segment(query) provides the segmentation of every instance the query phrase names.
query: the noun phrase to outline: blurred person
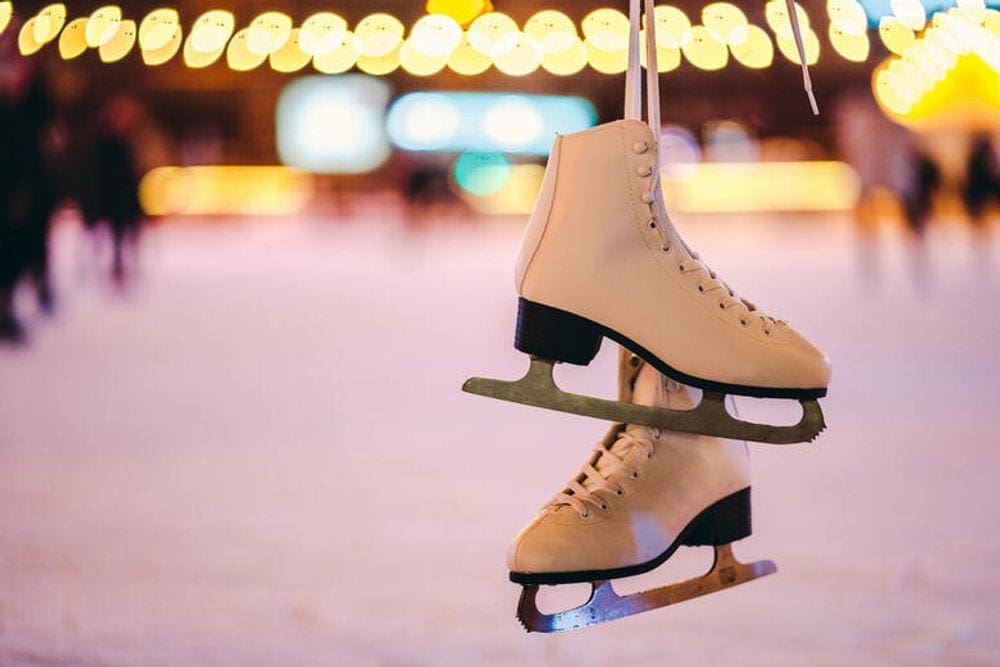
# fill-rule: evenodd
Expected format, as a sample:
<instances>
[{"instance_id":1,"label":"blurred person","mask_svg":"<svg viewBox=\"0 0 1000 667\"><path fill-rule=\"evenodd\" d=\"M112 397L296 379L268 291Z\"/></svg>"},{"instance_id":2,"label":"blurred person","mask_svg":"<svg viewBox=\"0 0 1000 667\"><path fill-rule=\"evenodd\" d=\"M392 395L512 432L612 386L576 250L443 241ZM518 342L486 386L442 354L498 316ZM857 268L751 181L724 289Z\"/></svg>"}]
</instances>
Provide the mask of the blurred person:
<instances>
[{"instance_id":1,"label":"blurred person","mask_svg":"<svg viewBox=\"0 0 1000 667\"><path fill-rule=\"evenodd\" d=\"M36 62L19 56L11 36L19 33L16 25L0 37L0 340L19 342L25 339L25 329L15 313L14 294L21 279L26 276L33 281L39 305L44 312L52 312L54 303L48 264L48 242L50 221L57 199L57 188L49 167L51 147L48 138L54 116L53 108L43 75Z\"/></svg>"},{"instance_id":2,"label":"blurred person","mask_svg":"<svg viewBox=\"0 0 1000 667\"><path fill-rule=\"evenodd\" d=\"M126 254L134 254L144 215L138 197L139 175L132 143L140 108L135 100L124 95L113 98L101 106L92 135L84 144L78 198L85 225L89 230L98 230L102 224L107 225L112 244L112 280L121 287L126 281Z\"/></svg>"},{"instance_id":3,"label":"blurred person","mask_svg":"<svg viewBox=\"0 0 1000 667\"><path fill-rule=\"evenodd\" d=\"M995 150L989 136L982 134L974 138L967 164L965 181L962 190L962 198L972 222L979 227L984 223L990 206L1000 203L1000 167Z\"/></svg>"}]
</instances>

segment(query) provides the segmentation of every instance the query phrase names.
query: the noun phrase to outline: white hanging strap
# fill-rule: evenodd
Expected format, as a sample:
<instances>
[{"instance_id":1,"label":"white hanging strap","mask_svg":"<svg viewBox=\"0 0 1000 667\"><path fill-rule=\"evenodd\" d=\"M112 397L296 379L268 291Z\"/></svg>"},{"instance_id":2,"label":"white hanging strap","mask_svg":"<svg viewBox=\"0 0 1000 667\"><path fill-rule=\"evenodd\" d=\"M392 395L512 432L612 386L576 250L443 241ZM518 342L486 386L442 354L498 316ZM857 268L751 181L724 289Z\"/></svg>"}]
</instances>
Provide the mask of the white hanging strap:
<instances>
[{"instance_id":1,"label":"white hanging strap","mask_svg":"<svg viewBox=\"0 0 1000 667\"><path fill-rule=\"evenodd\" d=\"M807 59L797 14L797 8L794 0L786 0L786 4L792 29L802 68L803 78L803 84L811 106L814 115L819 115L819 111L817 102L813 92Z\"/></svg>"},{"instance_id":2,"label":"white hanging strap","mask_svg":"<svg viewBox=\"0 0 1000 667\"><path fill-rule=\"evenodd\" d=\"M630 24L628 65L626 73L625 119L641 120L642 108L641 58L640 54L641 0L630 0L629 15ZM659 140L661 123L660 108L658 68L656 53L656 35L654 5L653 0L645 0L646 42L646 82L647 122L650 126L657 141Z\"/></svg>"}]
</instances>

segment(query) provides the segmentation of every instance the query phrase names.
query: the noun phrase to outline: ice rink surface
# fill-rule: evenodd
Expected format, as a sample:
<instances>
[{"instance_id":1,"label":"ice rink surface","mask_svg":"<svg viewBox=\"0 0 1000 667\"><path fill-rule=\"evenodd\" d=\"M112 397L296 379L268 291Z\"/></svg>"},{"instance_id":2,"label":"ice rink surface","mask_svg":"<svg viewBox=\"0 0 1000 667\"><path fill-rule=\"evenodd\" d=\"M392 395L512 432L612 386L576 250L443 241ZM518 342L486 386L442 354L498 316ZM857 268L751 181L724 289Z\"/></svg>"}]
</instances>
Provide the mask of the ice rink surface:
<instances>
[{"instance_id":1,"label":"ice rink surface","mask_svg":"<svg viewBox=\"0 0 1000 667\"><path fill-rule=\"evenodd\" d=\"M682 233L729 283L770 312L784 317L829 352L835 379L824 405L829 428L813 446L754 446L754 535L735 547L742 559L772 558L779 573L738 588L606 625L558 636L526 635L513 618L519 588L507 581L504 554L512 535L575 473L606 426L602 423L464 395L458 388L469 374L518 377L527 361L511 347L515 303L511 275L520 221L462 223L418 233L372 213L354 224L312 221L165 221L145 238L142 273L132 288L117 294L96 271L88 246L71 224L59 227L54 247L61 306L53 322L32 318L33 341L26 349L0 349L0 665L767 665L1000 665L1000 301L1000 248L956 223L931 230L922 248L889 229L862 243L847 220L817 218L683 219ZM563 386L587 393L613 394L615 347L608 342L591 368L560 368ZM700 573L709 563L711 551L686 549L661 568L624 587L633 590ZM788 419L795 411L747 400L740 408L753 419ZM550 610L581 600L586 590L544 591Z\"/></svg>"}]
</instances>

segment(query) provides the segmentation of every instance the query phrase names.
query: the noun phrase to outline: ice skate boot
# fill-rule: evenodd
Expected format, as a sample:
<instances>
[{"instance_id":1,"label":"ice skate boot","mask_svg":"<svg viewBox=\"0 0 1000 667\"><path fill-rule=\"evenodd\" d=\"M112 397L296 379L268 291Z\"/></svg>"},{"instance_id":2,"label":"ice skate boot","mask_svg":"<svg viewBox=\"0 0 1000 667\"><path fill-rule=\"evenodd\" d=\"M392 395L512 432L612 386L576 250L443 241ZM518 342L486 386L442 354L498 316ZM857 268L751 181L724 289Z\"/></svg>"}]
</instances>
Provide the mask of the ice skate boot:
<instances>
[{"instance_id":1,"label":"ice skate boot","mask_svg":"<svg viewBox=\"0 0 1000 667\"><path fill-rule=\"evenodd\" d=\"M516 265L516 287L519 298L515 346L532 357L528 374L516 383L474 377L463 385L466 392L620 422L759 442L786 443L810 441L825 427L817 399L826 394L831 371L826 356L785 322L764 313L722 281L682 240L665 210L659 175L659 98L655 65L647 72L650 125L640 120L637 18L626 88L626 118L555 139L538 200L529 222ZM704 399L696 409L685 412L654 409L561 392L552 379L553 363L590 364L605 337L615 340L673 379L704 390ZM754 424L735 419L724 409L724 394L799 400L804 405L801 421L791 427ZM655 30L650 30L648 61L655 64Z\"/></svg>"},{"instance_id":2,"label":"ice skate boot","mask_svg":"<svg viewBox=\"0 0 1000 667\"><path fill-rule=\"evenodd\" d=\"M777 571L769 560L746 564L734 560L730 544L751 534L749 462L745 444L706 436L662 431L654 427L615 424L578 475L516 537L507 555L511 581L523 586L516 616L528 631L555 632L601 623L721 590ZM713 568L704 576L625 596L617 596L609 580L641 574L661 565L681 546L707 545L716 548ZM635 382L634 401L645 405L688 409L692 403L689 389L660 375L653 367L632 356L639 376ZM535 603L539 585L591 582L592 596L583 606L553 614L540 613ZM623 400L631 393L627 385Z\"/></svg>"}]
</instances>

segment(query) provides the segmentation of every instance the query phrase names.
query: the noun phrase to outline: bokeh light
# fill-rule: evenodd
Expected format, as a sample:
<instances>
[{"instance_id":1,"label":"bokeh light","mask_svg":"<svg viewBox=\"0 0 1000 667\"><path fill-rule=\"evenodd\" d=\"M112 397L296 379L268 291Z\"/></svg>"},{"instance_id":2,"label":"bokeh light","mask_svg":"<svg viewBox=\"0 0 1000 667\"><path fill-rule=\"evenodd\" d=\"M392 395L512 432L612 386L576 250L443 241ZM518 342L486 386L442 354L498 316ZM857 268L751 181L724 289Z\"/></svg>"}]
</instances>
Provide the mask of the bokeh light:
<instances>
[{"instance_id":1,"label":"bokeh light","mask_svg":"<svg viewBox=\"0 0 1000 667\"><path fill-rule=\"evenodd\" d=\"M924 28L926 21L926 12L920 0L891 0L890 4L894 16L904 25L914 31L918 31Z\"/></svg>"},{"instance_id":2,"label":"bokeh light","mask_svg":"<svg viewBox=\"0 0 1000 667\"><path fill-rule=\"evenodd\" d=\"M773 32L777 34L782 31L782 28L790 28L791 24L787 6L785 0L769 0L765 6L765 16L767 23ZM795 5L799 25L803 32L811 25L809 17L804 8L796 2Z\"/></svg>"},{"instance_id":3,"label":"bokeh light","mask_svg":"<svg viewBox=\"0 0 1000 667\"><path fill-rule=\"evenodd\" d=\"M475 19L469 27L467 33L468 40L479 52L492 58L494 54L494 48L497 41L506 34L518 33L518 25L508 16L500 12L489 12Z\"/></svg>"},{"instance_id":4,"label":"bokeh light","mask_svg":"<svg viewBox=\"0 0 1000 667\"><path fill-rule=\"evenodd\" d=\"M392 72L400 67L400 56L403 46L401 43L392 51L385 55L377 57L359 56L356 63L356 67L363 72L375 76L381 76Z\"/></svg>"},{"instance_id":5,"label":"bokeh light","mask_svg":"<svg viewBox=\"0 0 1000 667\"><path fill-rule=\"evenodd\" d=\"M102 44L99 48L99 56L102 62L109 63L116 62L125 58L131 51L137 40L137 34L138 30L135 21L130 19L125 19L120 22L117 30L112 39Z\"/></svg>"},{"instance_id":6,"label":"bokeh light","mask_svg":"<svg viewBox=\"0 0 1000 667\"><path fill-rule=\"evenodd\" d=\"M493 3L489 0L429 0L426 4L426 10L428 14L443 14L449 16L462 26L467 26L475 19L481 15L493 11Z\"/></svg>"},{"instance_id":7,"label":"bokeh light","mask_svg":"<svg viewBox=\"0 0 1000 667\"><path fill-rule=\"evenodd\" d=\"M591 12L582 20L581 27L586 40L600 51L612 53L628 49L629 19L620 11L608 8L601 8Z\"/></svg>"},{"instance_id":8,"label":"bokeh light","mask_svg":"<svg viewBox=\"0 0 1000 667\"><path fill-rule=\"evenodd\" d=\"M0 1L0 35L2 35L6 30L11 20L13 12L13 7L10 0Z\"/></svg>"},{"instance_id":9,"label":"bokeh light","mask_svg":"<svg viewBox=\"0 0 1000 667\"><path fill-rule=\"evenodd\" d=\"M753 69L761 69L769 67L773 63L774 49L770 36L761 27L754 25L748 25L746 37L742 43L729 45L731 52L735 60L745 67Z\"/></svg>"},{"instance_id":10,"label":"bokeh light","mask_svg":"<svg viewBox=\"0 0 1000 667\"><path fill-rule=\"evenodd\" d=\"M748 22L745 14L736 6L728 2L714 2L702 8L702 23L715 39L726 44L739 44L746 39Z\"/></svg>"},{"instance_id":11,"label":"bokeh light","mask_svg":"<svg viewBox=\"0 0 1000 667\"><path fill-rule=\"evenodd\" d=\"M776 42L779 50L786 59L794 64L801 65L801 60L797 44L790 26L785 26L776 33ZM802 40L808 65L813 65L817 63L820 55L820 43L818 37L811 27L800 26Z\"/></svg>"},{"instance_id":12,"label":"bokeh light","mask_svg":"<svg viewBox=\"0 0 1000 667\"><path fill-rule=\"evenodd\" d=\"M518 32L516 33L508 33L499 38L494 45L494 64L498 70L510 76L524 76L536 70L541 65L543 58L543 51L538 42L532 36Z\"/></svg>"},{"instance_id":13,"label":"bokeh light","mask_svg":"<svg viewBox=\"0 0 1000 667\"><path fill-rule=\"evenodd\" d=\"M578 38L573 45L563 51L555 53L546 53L543 57L541 67L550 73L561 76L569 76L577 73L587 66L588 60L587 49Z\"/></svg>"},{"instance_id":14,"label":"bokeh light","mask_svg":"<svg viewBox=\"0 0 1000 667\"><path fill-rule=\"evenodd\" d=\"M544 54L566 53L580 42L575 26L570 18L562 12L555 10L543 10L530 17L524 27L524 33L535 39L541 47Z\"/></svg>"},{"instance_id":15,"label":"bokeh light","mask_svg":"<svg viewBox=\"0 0 1000 667\"><path fill-rule=\"evenodd\" d=\"M34 41L41 45L47 44L56 38L66 23L67 11L65 4L61 3L53 3L45 7L34 17L33 32Z\"/></svg>"},{"instance_id":16,"label":"bokeh light","mask_svg":"<svg viewBox=\"0 0 1000 667\"><path fill-rule=\"evenodd\" d=\"M865 62L870 54L870 42L867 33L863 31L859 34L852 32L853 28L849 26L839 19L834 19L828 27L828 37L835 51L844 59L854 62Z\"/></svg>"},{"instance_id":17,"label":"bokeh light","mask_svg":"<svg viewBox=\"0 0 1000 667\"><path fill-rule=\"evenodd\" d=\"M729 52L725 43L716 38L705 26L699 25L691 27L691 40L681 48L686 59L697 68L708 71L718 70L724 68L728 61Z\"/></svg>"},{"instance_id":18,"label":"bokeh light","mask_svg":"<svg viewBox=\"0 0 1000 667\"><path fill-rule=\"evenodd\" d=\"M450 69L461 75L470 76L481 74L492 66L492 59L475 48L469 40L468 35L463 33L461 40L450 56L447 64Z\"/></svg>"},{"instance_id":19,"label":"bokeh light","mask_svg":"<svg viewBox=\"0 0 1000 667\"><path fill-rule=\"evenodd\" d=\"M331 51L314 56L313 65L316 70L326 74L337 74L345 72L353 67L361 54L360 40L350 31L345 31L338 46Z\"/></svg>"},{"instance_id":20,"label":"bokeh light","mask_svg":"<svg viewBox=\"0 0 1000 667\"><path fill-rule=\"evenodd\" d=\"M464 152L456 160L452 170L452 174L455 182L463 191L476 196L487 196L499 192L506 184L510 177L511 171L511 165L504 154L497 152L488 153Z\"/></svg>"},{"instance_id":21,"label":"bokeh light","mask_svg":"<svg viewBox=\"0 0 1000 667\"><path fill-rule=\"evenodd\" d=\"M235 29L235 18L232 13L224 10L211 10L201 15L195 22L192 28L189 40L193 51L204 54L215 53L221 54L229 41Z\"/></svg>"},{"instance_id":22,"label":"bokeh light","mask_svg":"<svg viewBox=\"0 0 1000 667\"><path fill-rule=\"evenodd\" d=\"M411 75L424 77L434 75L442 70L446 65L448 60L448 56L438 57L428 56L418 51L408 38L402 45L400 52L400 64L403 69Z\"/></svg>"},{"instance_id":23,"label":"bokeh light","mask_svg":"<svg viewBox=\"0 0 1000 667\"><path fill-rule=\"evenodd\" d=\"M914 44L915 39L915 35L912 29L903 24L898 18L892 17L883 17L879 23L879 34L883 43L892 53L899 54L903 53Z\"/></svg>"},{"instance_id":24,"label":"bokeh light","mask_svg":"<svg viewBox=\"0 0 1000 667\"><path fill-rule=\"evenodd\" d=\"M157 66L162 65L168 62L180 51L183 40L183 31L179 29L174 32L170 41L160 48L153 50L141 50L143 61L146 65L153 66ZM218 53L221 54L221 48Z\"/></svg>"},{"instance_id":25,"label":"bokeh light","mask_svg":"<svg viewBox=\"0 0 1000 667\"><path fill-rule=\"evenodd\" d=\"M260 56L267 56L282 48L290 38L293 25L292 19L286 14L276 11L269 11L256 16L247 29L246 36L246 47L252 54Z\"/></svg>"},{"instance_id":26,"label":"bokeh light","mask_svg":"<svg viewBox=\"0 0 1000 667\"><path fill-rule=\"evenodd\" d=\"M299 36L299 47L304 53L314 56L332 51L340 44L348 28L347 21L337 14L332 12L317 12L308 17L301 26Z\"/></svg>"},{"instance_id":27,"label":"bokeh light","mask_svg":"<svg viewBox=\"0 0 1000 667\"><path fill-rule=\"evenodd\" d=\"M97 48L111 40L115 36L122 19L122 11L118 6L110 5L98 8L88 17L85 32L86 45L91 48Z\"/></svg>"},{"instance_id":28,"label":"bokeh light","mask_svg":"<svg viewBox=\"0 0 1000 667\"><path fill-rule=\"evenodd\" d=\"M267 58L267 54L256 53L250 50L249 45L249 28L245 28L238 31L229 42L226 51L226 58L228 67L237 72L249 71L261 65Z\"/></svg>"},{"instance_id":29,"label":"bokeh light","mask_svg":"<svg viewBox=\"0 0 1000 667\"><path fill-rule=\"evenodd\" d=\"M162 8L151 12L140 22L138 40L140 49L145 51L160 49L170 43L177 31L181 30L179 13L174 9Z\"/></svg>"},{"instance_id":30,"label":"bokeh light","mask_svg":"<svg viewBox=\"0 0 1000 667\"><path fill-rule=\"evenodd\" d=\"M298 71L308 65L313 56L304 52L300 47L301 29L295 28L286 42L280 49L269 56L269 62L272 69L282 73L289 73Z\"/></svg>"},{"instance_id":31,"label":"bokeh light","mask_svg":"<svg viewBox=\"0 0 1000 667\"><path fill-rule=\"evenodd\" d=\"M64 28L59 38L58 46L61 57L65 60L69 60L77 57L86 51L87 47L85 35L86 27L88 22L88 18L77 18L67 24Z\"/></svg>"},{"instance_id":32,"label":"bokeh light","mask_svg":"<svg viewBox=\"0 0 1000 667\"><path fill-rule=\"evenodd\" d=\"M452 18L443 14L431 14L423 17L416 22L412 28L409 40L415 50L423 55L433 58L448 58L461 41L463 36L463 32L459 24Z\"/></svg>"},{"instance_id":33,"label":"bokeh light","mask_svg":"<svg viewBox=\"0 0 1000 667\"><path fill-rule=\"evenodd\" d=\"M34 54L41 49L44 45L36 40L34 26L36 18L32 17L23 24L18 36L18 50L22 56L29 56Z\"/></svg>"},{"instance_id":34,"label":"bokeh light","mask_svg":"<svg viewBox=\"0 0 1000 667\"><path fill-rule=\"evenodd\" d=\"M378 57L387 55L397 48L402 43L405 27L398 19L391 15L384 13L376 13L365 17L357 25L354 32L360 49L360 55L368 57Z\"/></svg>"},{"instance_id":35,"label":"bokeh light","mask_svg":"<svg viewBox=\"0 0 1000 667\"><path fill-rule=\"evenodd\" d=\"M679 49L690 41L692 24L686 14L678 8L667 5L659 5L654 8L654 14L656 29L657 46Z\"/></svg>"}]
</instances>

